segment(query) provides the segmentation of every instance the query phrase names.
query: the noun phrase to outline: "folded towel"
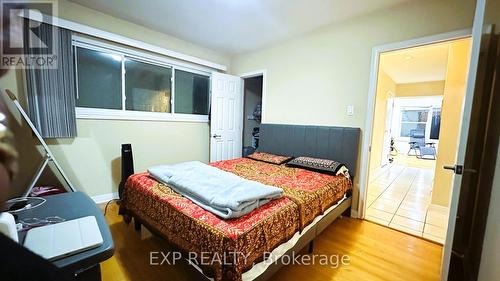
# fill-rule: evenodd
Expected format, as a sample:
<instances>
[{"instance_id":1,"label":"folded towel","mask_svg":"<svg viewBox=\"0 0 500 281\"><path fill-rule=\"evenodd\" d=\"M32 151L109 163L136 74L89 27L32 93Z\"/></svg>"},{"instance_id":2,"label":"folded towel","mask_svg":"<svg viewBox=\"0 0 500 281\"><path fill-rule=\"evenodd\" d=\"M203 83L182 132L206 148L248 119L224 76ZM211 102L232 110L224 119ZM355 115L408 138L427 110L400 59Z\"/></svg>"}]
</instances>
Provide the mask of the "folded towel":
<instances>
[{"instance_id":1,"label":"folded towel","mask_svg":"<svg viewBox=\"0 0 500 281\"><path fill-rule=\"evenodd\" d=\"M240 217L265 204L272 200L282 196L283 190L279 188L265 185L258 182L247 180L235 175L197 161L193 161L170 165L162 165L149 168L148 171L153 178L168 185L180 194L188 198L201 207L225 219Z\"/></svg>"}]
</instances>

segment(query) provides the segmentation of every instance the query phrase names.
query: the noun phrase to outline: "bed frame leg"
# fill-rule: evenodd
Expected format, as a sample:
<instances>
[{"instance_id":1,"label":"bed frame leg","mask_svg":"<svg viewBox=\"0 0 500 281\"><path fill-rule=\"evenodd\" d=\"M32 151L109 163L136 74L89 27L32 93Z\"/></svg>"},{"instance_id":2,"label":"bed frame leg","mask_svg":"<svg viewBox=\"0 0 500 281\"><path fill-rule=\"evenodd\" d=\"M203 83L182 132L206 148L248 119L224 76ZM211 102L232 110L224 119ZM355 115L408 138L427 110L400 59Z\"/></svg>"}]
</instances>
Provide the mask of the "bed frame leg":
<instances>
[{"instance_id":1,"label":"bed frame leg","mask_svg":"<svg viewBox=\"0 0 500 281\"><path fill-rule=\"evenodd\" d=\"M311 240L308 245L308 253L311 254L313 253L314 244L313 243L314 240Z\"/></svg>"},{"instance_id":2,"label":"bed frame leg","mask_svg":"<svg viewBox=\"0 0 500 281\"><path fill-rule=\"evenodd\" d=\"M137 231L141 230L141 225L140 221L137 220L137 218L134 218L134 227L136 231Z\"/></svg>"}]
</instances>

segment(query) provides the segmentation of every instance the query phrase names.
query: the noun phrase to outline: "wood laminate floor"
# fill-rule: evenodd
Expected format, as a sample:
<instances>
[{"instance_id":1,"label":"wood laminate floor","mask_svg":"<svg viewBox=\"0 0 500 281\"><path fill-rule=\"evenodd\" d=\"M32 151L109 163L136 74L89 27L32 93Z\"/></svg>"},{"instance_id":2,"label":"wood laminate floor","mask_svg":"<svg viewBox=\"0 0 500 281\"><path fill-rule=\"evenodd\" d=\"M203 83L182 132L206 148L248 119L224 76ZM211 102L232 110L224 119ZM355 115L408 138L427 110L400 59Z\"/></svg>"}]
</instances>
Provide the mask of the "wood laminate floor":
<instances>
[{"instance_id":1,"label":"wood laminate floor","mask_svg":"<svg viewBox=\"0 0 500 281\"><path fill-rule=\"evenodd\" d=\"M366 221L348 218L337 219L314 241L314 254L339 255L348 255L350 260L348 265L335 268L329 265L293 265L284 267L273 276L270 280L351 280L355 281L388 280L439 280L439 275L442 246L419 238ZM149 265L150 251L168 251L169 245L160 238L135 231L132 223L128 226L117 213L118 207L113 202L109 207L106 215L115 243L115 256L101 264L103 281L196 280L193 273L193 269L187 264L154 266Z\"/></svg>"}]
</instances>

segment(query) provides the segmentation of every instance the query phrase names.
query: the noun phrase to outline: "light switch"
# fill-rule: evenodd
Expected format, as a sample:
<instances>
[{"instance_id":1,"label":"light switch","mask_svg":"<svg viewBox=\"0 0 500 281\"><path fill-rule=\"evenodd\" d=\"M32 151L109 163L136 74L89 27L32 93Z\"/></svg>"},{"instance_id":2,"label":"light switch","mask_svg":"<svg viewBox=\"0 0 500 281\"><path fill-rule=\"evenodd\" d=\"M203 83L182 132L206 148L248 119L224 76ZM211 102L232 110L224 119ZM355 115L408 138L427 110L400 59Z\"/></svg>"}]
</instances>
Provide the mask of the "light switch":
<instances>
[{"instance_id":1,"label":"light switch","mask_svg":"<svg viewBox=\"0 0 500 281\"><path fill-rule=\"evenodd\" d=\"M354 114L354 106L350 105L348 105L346 111L348 116L353 116Z\"/></svg>"}]
</instances>

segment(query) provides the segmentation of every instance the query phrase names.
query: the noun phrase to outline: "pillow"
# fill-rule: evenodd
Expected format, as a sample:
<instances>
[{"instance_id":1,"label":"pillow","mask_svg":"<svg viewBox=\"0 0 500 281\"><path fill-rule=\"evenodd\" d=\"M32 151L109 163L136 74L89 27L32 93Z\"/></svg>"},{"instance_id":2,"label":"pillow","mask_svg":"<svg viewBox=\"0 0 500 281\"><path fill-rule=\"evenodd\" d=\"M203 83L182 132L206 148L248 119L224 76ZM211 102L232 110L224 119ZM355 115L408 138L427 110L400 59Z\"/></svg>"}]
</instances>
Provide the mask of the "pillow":
<instances>
[{"instance_id":1,"label":"pillow","mask_svg":"<svg viewBox=\"0 0 500 281\"><path fill-rule=\"evenodd\" d=\"M335 175L344 175L349 177L348 170L344 164L338 162L333 160L323 159L308 157L297 157L286 164L287 166L294 167L303 168L319 172L324 173Z\"/></svg>"},{"instance_id":2,"label":"pillow","mask_svg":"<svg viewBox=\"0 0 500 281\"><path fill-rule=\"evenodd\" d=\"M255 160L262 161L268 163L280 165L288 161L294 157L292 157L276 155L268 153L260 152L255 152L245 157Z\"/></svg>"}]
</instances>

